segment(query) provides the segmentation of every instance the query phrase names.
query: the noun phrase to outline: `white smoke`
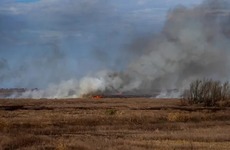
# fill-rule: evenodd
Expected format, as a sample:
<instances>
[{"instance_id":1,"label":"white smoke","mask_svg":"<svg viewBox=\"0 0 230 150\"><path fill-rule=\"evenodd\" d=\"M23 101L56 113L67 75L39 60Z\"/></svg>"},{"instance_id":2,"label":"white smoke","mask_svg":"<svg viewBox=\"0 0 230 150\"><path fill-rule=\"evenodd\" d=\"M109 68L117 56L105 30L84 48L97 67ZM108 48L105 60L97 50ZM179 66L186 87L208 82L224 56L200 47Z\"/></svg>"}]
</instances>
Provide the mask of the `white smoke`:
<instances>
[{"instance_id":1,"label":"white smoke","mask_svg":"<svg viewBox=\"0 0 230 150\"><path fill-rule=\"evenodd\" d=\"M109 72L105 71L103 71L96 73L95 77L90 76L84 77L80 80L72 79L66 81L62 81L62 82L58 84L54 84L50 85L47 89L41 90L29 90L23 93L19 96L20 95L15 95L12 97L17 98L32 98L36 99L45 98L76 98L84 96L86 94L98 92L102 92L106 90L110 90L117 89L122 83L122 82L119 77L112 77L114 78L109 77Z\"/></svg>"},{"instance_id":2,"label":"white smoke","mask_svg":"<svg viewBox=\"0 0 230 150\"><path fill-rule=\"evenodd\" d=\"M155 97L157 98L180 98L182 95L183 91L179 90L163 90L159 93L160 94Z\"/></svg>"},{"instance_id":3,"label":"white smoke","mask_svg":"<svg viewBox=\"0 0 230 150\"><path fill-rule=\"evenodd\" d=\"M80 97L85 94L98 92L103 93L113 93L118 91L125 92L132 92L138 94L154 92L155 89L178 89L179 91L187 86L190 81L197 78L209 77L224 80L229 79L230 75L229 67L230 63L230 12L230 3L224 0L207 0L200 5L193 8L178 7L168 13L168 18L162 31L157 36L146 38L146 42L142 45L137 46L138 50L133 46L128 55L132 55L135 53L139 56L132 59L127 68L122 73L114 73L110 71L103 71L91 76L85 77L79 81L75 80L69 80L56 85L51 85L47 90L34 91L30 91L23 94L22 97L43 98L41 97L52 98L75 97ZM173 93L167 93L167 90L161 93L158 97L178 97L181 92Z\"/></svg>"}]
</instances>

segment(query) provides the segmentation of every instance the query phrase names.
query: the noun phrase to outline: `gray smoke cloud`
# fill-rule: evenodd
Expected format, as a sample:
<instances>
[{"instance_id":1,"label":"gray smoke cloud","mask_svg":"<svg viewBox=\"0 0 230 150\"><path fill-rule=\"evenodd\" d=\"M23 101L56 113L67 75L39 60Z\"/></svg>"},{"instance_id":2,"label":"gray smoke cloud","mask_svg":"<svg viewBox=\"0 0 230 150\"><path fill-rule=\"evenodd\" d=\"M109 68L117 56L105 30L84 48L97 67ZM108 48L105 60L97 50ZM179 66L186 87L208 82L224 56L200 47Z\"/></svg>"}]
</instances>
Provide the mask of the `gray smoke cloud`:
<instances>
[{"instance_id":1,"label":"gray smoke cloud","mask_svg":"<svg viewBox=\"0 0 230 150\"><path fill-rule=\"evenodd\" d=\"M23 94L22 97L27 97L38 98L45 97L50 98L73 97L80 97L85 94L94 93L104 93L104 94L120 92L127 92L139 94L147 93L151 94L154 90L159 89L163 91L169 89L183 89L188 85L191 80L198 78L209 77L221 80L229 80L230 74L229 68L230 62L230 6L230 2L223 0L206 0L201 4L192 8L187 8L183 6L178 6L168 12L167 19L162 31L156 35L150 35L143 37L137 37L122 54L129 60L128 65L120 72L115 72L111 70L100 71L89 75L80 80L73 79L54 85L52 85L45 90L35 91L29 91ZM106 54L102 52L101 56Z\"/></svg>"},{"instance_id":2,"label":"gray smoke cloud","mask_svg":"<svg viewBox=\"0 0 230 150\"><path fill-rule=\"evenodd\" d=\"M189 9L185 7L180 6L169 12L168 17L162 32L157 36L150 39L148 43L142 46L142 48L146 53L130 64L128 70L129 70L141 78L139 79L145 82L139 87L144 87L148 89L153 87L164 88L182 88L186 85L193 79L205 77L210 77L222 80L229 79L230 71L228 70L229 66L229 57L230 52L229 47L230 29L229 25L230 21L230 15L229 2L221 0L216 1L212 0L202 2L202 4L194 8Z\"/></svg>"},{"instance_id":3,"label":"gray smoke cloud","mask_svg":"<svg viewBox=\"0 0 230 150\"><path fill-rule=\"evenodd\" d=\"M133 57L127 68L123 73L123 76L119 74L114 76L119 79L118 82L114 82L113 77L107 81L108 84L110 80L109 87L113 87L112 89L125 92L151 93L156 89L183 89L188 85L190 81L199 78L209 77L221 80L229 80L230 74L229 68L230 62L230 25L230 4L228 1L220 0L207 0L200 5L193 8L188 8L181 6L179 6L169 12L162 32L157 35L150 36L142 38L137 38L130 47L128 54Z\"/></svg>"}]
</instances>

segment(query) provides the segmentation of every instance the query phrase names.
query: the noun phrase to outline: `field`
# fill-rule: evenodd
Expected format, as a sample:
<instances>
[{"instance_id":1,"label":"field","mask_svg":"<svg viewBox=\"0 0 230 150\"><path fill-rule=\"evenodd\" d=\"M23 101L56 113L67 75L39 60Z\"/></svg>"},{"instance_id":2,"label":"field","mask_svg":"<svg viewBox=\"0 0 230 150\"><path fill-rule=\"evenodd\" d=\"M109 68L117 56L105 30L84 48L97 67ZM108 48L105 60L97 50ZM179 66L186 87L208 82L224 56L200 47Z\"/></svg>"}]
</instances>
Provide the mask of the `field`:
<instances>
[{"instance_id":1,"label":"field","mask_svg":"<svg viewBox=\"0 0 230 150\"><path fill-rule=\"evenodd\" d=\"M106 98L104 99L73 99L51 100L46 99L36 100L22 99L12 100L0 99L0 149L7 150L19 149L30 150L40 149L43 150L58 150L77 149L81 150L96 149L112 150L159 149L163 150L168 149L230 149L230 108L205 108L193 106L182 106L180 100L174 99L129 98Z\"/></svg>"}]
</instances>

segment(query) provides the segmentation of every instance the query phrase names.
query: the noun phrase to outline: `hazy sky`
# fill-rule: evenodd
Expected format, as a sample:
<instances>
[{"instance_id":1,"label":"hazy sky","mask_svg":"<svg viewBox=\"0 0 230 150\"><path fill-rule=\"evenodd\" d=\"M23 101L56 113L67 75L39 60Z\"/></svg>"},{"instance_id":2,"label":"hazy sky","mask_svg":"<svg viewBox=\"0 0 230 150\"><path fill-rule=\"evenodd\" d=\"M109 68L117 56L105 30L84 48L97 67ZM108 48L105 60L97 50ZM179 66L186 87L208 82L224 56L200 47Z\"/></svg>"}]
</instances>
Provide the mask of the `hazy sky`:
<instances>
[{"instance_id":1,"label":"hazy sky","mask_svg":"<svg viewBox=\"0 0 230 150\"><path fill-rule=\"evenodd\" d=\"M104 0L0 0L0 87L44 87L51 83L57 82L71 78L77 78L87 73L91 73L100 69L123 69L126 59L122 57L122 51L136 38L151 35L157 33L163 26L168 11L179 5L183 5L187 7L191 7L202 2L200 0L116 0L112 1ZM32 81L40 80L43 79L41 82L32 84Z\"/></svg>"}]
</instances>

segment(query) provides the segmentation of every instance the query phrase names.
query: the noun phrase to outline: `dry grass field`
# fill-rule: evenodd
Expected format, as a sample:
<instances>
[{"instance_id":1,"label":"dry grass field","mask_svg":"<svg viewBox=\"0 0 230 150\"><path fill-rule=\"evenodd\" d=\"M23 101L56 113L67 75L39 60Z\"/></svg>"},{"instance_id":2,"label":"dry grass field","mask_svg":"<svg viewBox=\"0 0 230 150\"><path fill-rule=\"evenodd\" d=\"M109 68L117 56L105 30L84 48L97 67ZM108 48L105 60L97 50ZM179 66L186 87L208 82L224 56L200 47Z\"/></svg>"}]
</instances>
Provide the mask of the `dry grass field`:
<instances>
[{"instance_id":1,"label":"dry grass field","mask_svg":"<svg viewBox=\"0 0 230 150\"><path fill-rule=\"evenodd\" d=\"M160 149L164 150L169 149L215 149L217 150L230 149L230 108L206 108L191 106L181 106L180 100L172 99L158 99L136 98L116 99L106 98L104 99L73 99L51 100L46 99L38 100L30 100L22 99L12 100L0 99L0 149L5 150L13 150L17 149L28 150L33 150L37 149L44 150L87 150L91 149L118 150L123 150L156 149Z\"/></svg>"}]
</instances>

